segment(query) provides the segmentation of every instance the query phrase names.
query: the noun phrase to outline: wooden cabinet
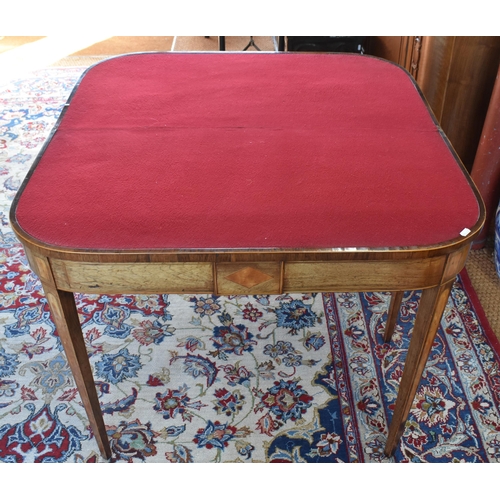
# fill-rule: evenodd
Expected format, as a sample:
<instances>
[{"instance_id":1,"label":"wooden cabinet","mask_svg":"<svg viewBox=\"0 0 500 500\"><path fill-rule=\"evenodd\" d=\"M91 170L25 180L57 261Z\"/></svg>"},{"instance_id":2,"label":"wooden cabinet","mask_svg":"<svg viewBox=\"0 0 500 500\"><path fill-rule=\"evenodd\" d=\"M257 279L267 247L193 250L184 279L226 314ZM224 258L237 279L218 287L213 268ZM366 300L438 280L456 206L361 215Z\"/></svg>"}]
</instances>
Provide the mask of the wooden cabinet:
<instances>
[{"instance_id":1,"label":"wooden cabinet","mask_svg":"<svg viewBox=\"0 0 500 500\"><path fill-rule=\"evenodd\" d=\"M416 80L441 126L468 170L471 172L496 77L500 58L500 36L425 36L403 37L391 36L389 37L370 37L367 46L367 53L396 62L408 70Z\"/></svg>"},{"instance_id":2,"label":"wooden cabinet","mask_svg":"<svg viewBox=\"0 0 500 500\"><path fill-rule=\"evenodd\" d=\"M366 45L366 53L372 55L386 59L396 63L400 65L409 71L415 78L415 68L418 68L418 60L420 52L422 37L402 36L370 36Z\"/></svg>"}]
</instances>

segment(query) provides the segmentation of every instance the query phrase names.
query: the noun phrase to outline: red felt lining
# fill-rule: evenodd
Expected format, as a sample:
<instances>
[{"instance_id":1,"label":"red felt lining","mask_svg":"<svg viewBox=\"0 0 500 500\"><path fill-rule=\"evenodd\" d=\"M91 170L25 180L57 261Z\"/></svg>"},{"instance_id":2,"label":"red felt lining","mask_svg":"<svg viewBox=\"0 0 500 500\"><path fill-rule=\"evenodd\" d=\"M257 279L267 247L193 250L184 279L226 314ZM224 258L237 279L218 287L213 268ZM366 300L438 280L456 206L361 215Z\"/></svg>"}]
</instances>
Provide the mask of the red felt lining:
<instances>
[{"instance_id":1,"label":"red felt lining","mask_svg":"<svg viewBox=\"0 0 500 500\"><path fill-rule=\"evenodd\" d=\"M86 249L211 248L271 248L392 247L433 245L458 237L461 230L478 222L479 208L475 197L406 72L387 62L357 55L305 54L165 54L134 55L112 59L91 68L80 84L63 119L18 202L16 220L27 233L48 244Z\"/></svg>"}]
</instances>

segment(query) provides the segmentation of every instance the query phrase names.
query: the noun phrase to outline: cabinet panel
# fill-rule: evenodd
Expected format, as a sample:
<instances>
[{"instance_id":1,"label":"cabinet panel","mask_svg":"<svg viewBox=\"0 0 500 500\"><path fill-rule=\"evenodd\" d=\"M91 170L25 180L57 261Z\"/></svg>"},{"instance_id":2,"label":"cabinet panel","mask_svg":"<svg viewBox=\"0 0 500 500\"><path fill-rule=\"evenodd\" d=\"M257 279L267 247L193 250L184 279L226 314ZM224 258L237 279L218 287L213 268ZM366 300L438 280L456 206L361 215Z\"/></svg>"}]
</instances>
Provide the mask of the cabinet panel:
<instances>
[{"instance_id":1,"label":"cabinet panel","mask_svg":"<svg viewBox=\"0 0 500 500\"><path fill-rule=\"evenodd\" d=\"M427 37L372 37L368 45L370 54L396 62L407 69L415 78L438 121L467 169L471 171L497 72L500 56L500 37L474 36L431 36Z\"/></svg>"},{"instance_id":2,"label":"cabinet panel","mask_svg":"<svg viewBox=\"0 0 500 500\"><path fill-rule=\"evenodd\" d=\"M447 82L446 96L443 105L441 125L466 167L470 172L474 161L496 76L500 57L500 37L455 37Z\"/></svg>"}]
</instances>

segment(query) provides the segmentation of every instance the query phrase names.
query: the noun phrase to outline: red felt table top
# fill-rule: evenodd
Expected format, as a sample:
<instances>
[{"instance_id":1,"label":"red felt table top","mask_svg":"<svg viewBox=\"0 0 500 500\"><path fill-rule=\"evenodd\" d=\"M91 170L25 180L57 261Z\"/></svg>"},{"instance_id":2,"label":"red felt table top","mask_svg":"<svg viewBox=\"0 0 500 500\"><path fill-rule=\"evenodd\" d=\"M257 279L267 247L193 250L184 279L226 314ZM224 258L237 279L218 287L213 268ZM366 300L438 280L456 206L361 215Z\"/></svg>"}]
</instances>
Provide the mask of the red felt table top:
<instances>
[{"instance_id":1,"label":"red felt table top","mask_svg":"<svg viewBox=\"0 0 500 500\"><path fill-rule=\"evenodd\" d=\"M457 238L462 230L474 226L479 218L479 205L465 175L443 139L410 77L396 65L374 58L352 54L235 53L151 53L114 58L94 66L84 75L55 133L18 200L15 217L23 231L49 245L82 249L111 250L127 249L306 248L429 246Z\"/></svg>"}]
</instances>

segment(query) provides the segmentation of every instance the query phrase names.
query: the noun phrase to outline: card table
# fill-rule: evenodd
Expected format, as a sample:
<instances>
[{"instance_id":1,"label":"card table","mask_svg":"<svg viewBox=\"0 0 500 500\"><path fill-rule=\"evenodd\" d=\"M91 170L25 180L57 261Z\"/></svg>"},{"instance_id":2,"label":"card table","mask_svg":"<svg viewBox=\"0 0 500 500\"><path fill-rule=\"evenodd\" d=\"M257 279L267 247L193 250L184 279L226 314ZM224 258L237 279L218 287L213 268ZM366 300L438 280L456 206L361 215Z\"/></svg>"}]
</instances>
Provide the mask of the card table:
<instances>
[{"instance_id":1,"label":"card table","mask_svg":"<svg viewBox=\"0 0 500 500\"><path fill-rule=\"evenodd\" d=\"M10 215L12 227L25 249L30 266L40 279L100 451L108 459L111 453L73 293L110 294L262 294L381 291L392 292L383 341L390 342L404 290L423 290L385 447L386 455L392 455L401 436L455 277L463 269L473 238L484 223L484 205L474 185L410 75L398 65L376 58L357 54L225 53L141 53L110 58L88 69L77 84L53 130L15 198Z\"/></svg>"}]
</instances>

